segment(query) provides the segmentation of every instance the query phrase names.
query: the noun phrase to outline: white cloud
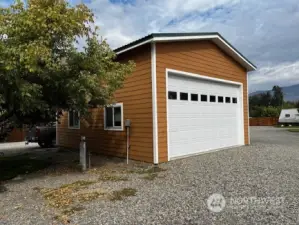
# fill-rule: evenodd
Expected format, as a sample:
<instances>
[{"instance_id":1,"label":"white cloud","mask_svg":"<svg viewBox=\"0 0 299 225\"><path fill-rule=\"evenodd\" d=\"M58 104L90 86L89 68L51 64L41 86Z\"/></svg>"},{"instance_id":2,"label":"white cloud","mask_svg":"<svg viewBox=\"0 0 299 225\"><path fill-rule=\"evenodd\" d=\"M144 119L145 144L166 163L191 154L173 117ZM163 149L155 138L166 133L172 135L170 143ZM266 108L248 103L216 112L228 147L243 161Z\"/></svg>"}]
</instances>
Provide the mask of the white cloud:
<instances>
[{"instance_id":1,"label":"white cloud","mask_svg":"<svg viewBox=\"0 0 299 225\"><path fill-rule=\"evenodd\" d=\"M283 63L276 65L271 64L267 65L266 65L260 69L255 73L249 76L249 81L251 85L251 92L259 90L271 89L271 87L278 84L278 83L282 86L287 86L299 83L299 61L297 61L293 63Z\"/></svg>"},{"instance_id":2,"label":"white cloud","mask_svg":"<svg viewBox=\"0 0 299 225\"><path fill-rule=\"evenodd\" d=\"M87 5L94 11L96 18L96 22L101 28L100 32L103 37L107 39L112 48L121 46L146 35L153 32L212 32L216 31L220 33L259 68L257 72L250 73L250 90L267 89L274 85L287 85L295 83L299 83L299 59L299 50L298 46L299 34L299 1L297 0L220 0L137 0L117 1L121 3L112 3L108 0L88 0ZM69 0L74 3L83 1L85 0Z\"/></svg>"},{"instance_id":3,"label":"white cloud","mask_svg":"<svg viewBox=\"0 0 299 225\"><path fill-rule=\"evenodd\" d=\"M113 4L106 0L93 0L89 5L94 11L103 36L107 38L112 47L117 47L142 37L153 32L212 32L216 31L220 33L246 56L258 66L258 71L250 74L250 90L267 89L274 85L287 85L299 82L298 76L299 62L298 58L299 54L298 42L299 38L299 0L268 0L264 1L256 0L168 0L155 0L151 1L143 0L137 0L132 4Z\"/></svg>"}]
</instances>

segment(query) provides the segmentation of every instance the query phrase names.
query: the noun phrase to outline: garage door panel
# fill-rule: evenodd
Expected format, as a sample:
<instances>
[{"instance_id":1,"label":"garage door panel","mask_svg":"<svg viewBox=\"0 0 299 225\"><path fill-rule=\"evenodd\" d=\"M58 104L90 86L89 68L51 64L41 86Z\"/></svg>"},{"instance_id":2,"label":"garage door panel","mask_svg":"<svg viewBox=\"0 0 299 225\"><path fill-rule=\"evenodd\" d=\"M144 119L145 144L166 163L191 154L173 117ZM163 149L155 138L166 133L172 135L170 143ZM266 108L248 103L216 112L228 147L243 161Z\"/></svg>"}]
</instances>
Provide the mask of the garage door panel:
<instances>
[{"instance_id":1,"label":"garage door panel","mask_svg":"<svg viewBox=\"0 0 299 225\"><path fill-rule=\"evenodd\" d=\"M240 144L240 118L241 120L240 101L241 97L240 86L221 83L208 80L185 77L186 76L169 75L168 80L168 91L172 91L177 92L177 100L168 99L167 108L168 120L169 158L192 154L210 150L234 146ZM180 100L180 92L188 93L188 101ZM191 101L191 94L198 94L198 101ZM201 95L207 95L208 101L203 103L201 100ZM212 95L216 97L216 102L209 102L209 96ZM218 96L224 97L224 103L218 102ZM230 97L230 103L225 103L225 97ZM237 104L232 102L232 98L237 98Z\"/></svg>"}]
</instances>

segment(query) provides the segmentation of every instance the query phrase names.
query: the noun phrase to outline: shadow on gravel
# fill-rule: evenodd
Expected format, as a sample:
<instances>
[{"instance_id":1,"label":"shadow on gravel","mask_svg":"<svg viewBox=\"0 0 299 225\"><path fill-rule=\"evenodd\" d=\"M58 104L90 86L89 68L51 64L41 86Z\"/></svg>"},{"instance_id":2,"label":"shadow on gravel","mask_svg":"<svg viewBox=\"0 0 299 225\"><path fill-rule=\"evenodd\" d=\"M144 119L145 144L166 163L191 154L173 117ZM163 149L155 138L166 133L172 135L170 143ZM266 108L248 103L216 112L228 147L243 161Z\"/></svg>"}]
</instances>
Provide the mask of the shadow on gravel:
<instances>
[{"instance_id":1,"label":"shadow on gravel","mask_svg":"<svg viewBox=\"0 0 299 225\"><path fill-rule=\"evenodd\" d=\"M20 175L32 173L43 169L51 165L50 161L46 159L40 159L36 158L36 159L33 158L28 154L24 155L8 157L1 157L0 160L0 182L12 179ZM1 191L1 186L0 188L0 193Z\"/></svg>"}]
</instances>

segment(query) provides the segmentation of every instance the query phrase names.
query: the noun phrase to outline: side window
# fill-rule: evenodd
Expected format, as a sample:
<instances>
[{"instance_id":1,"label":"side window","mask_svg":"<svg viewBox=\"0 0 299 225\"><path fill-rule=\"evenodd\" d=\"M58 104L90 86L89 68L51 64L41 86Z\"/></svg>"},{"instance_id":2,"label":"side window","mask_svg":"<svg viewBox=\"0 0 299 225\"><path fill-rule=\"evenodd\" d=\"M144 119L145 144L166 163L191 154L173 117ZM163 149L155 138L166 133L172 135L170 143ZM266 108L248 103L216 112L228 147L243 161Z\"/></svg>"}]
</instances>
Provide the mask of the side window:
<instances>
[{"instance_id":1,"label":"side window","mask_svg":"<svg viewBox=\"0 0 299 225\"><path fill-rule=\"evenodd\" d=\"M225 97L225 102L227 103L231 103L231 98L229 97Z\"/></svg>"},{"instance_id":2,"label":"side window","mask_svg":"<svg viewBox=\"0 0 299 225\"><path fill-rule=\"evenodd\" d=\"M203 102L207 102L207 95L201 95L201 101Z\"/></svg>"},{"instance_id":3,"label":"side window","mask_svg":"<svg viewBox=\"0 0 299 225\"><path fill-rule=\"evenodd\" d=\"M288 118L290 117L290 114L285 114L285 117Z\"/></svg>"},{"instance_id":4,"label":"side window","mask_svg":"<svg viewBox=\"0 0 299 225\"><path fill-rule=\"evenodd\" d=\"M188 93L180 92L180 100L182 100L187 101L188 99Z\"/></svg>"},{"instance_id":5,"label":"side window","mask_svg":"<svg viewBox=\"0 0 299 225\"><path fill-rule=\"evenodd\" d=\"M223 103L224 102L224 98L222 96L218 96L218 103Z\"/></svg>"},{"instance_id":6,"label":"side window","mask_svg":"<svg viewBox=\"0 0 299 225\"><path fill-rule=\"evenodd\" d=\"M237 104L237 98L233 97L235 98L232 98L232 102L235 104Z\"/></svg>"},{"instance_id":7,"label":"side window","mask_svg":"<svg viewBox=\"0 0 299 225\"><path fill-rule=\"evenodd\" d=\"M123 105L122 103L118 103L116 104L110 105L105 107L104 114L104 129L107 130L123 130Z\"/></svg>"},{"instance_id":8,"label":"side window","mask_svg":"<svg viewBox=\"0 0 299 225\"><path fill-rule=\"evenodd\" d=\"M68 113L68 127L71 129L80 129L80 119L79 112L78 112L74 110L70 111Z\"/></svg>"},{"instance_id":9,"label":"side window","mask_svg":"<svg viewBox=\"0 0 299 225\"><path fill-rule=\"evenodd\" d=\"M216 102L216 96L210 95L210 102Z\"/></svg>"},{"instance_id":10,"label":"side window","mask_svg":"<svg viewBox=\"0 0 299 225\"><path fill-rule=\"evenodd\" d=\"M177 98L177 92L169 91L168 92L168 99L176 100Z\"/></svg>"},{"instance_id":11,"label":"side window","mask_svg":"<svg viewBox=\"0 0 299 225\"><path fill-rule=\"evenodd\" d=\"M191 94L191 101L198 101L198 94Z\"/></svg>"}]
</instances>

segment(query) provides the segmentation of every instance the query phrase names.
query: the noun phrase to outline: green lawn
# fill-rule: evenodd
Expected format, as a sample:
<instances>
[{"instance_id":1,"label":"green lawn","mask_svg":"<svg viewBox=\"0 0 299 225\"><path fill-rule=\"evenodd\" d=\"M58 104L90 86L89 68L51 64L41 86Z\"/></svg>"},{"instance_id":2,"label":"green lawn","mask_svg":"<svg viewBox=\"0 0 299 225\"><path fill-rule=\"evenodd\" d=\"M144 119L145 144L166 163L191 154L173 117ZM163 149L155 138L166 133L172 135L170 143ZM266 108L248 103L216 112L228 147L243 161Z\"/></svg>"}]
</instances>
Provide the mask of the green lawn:
<instances>
[{"instance_id":1,"label":"green lawn","mask_svg":"<svg viewBox=\"0 0 299 225\"><path fill-rule=\"evenodd\" d=\"M293 129L288 129L289 132L299 132L299 128L291 128Z\"/></svg>"}]
</instances>

